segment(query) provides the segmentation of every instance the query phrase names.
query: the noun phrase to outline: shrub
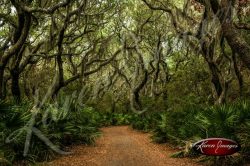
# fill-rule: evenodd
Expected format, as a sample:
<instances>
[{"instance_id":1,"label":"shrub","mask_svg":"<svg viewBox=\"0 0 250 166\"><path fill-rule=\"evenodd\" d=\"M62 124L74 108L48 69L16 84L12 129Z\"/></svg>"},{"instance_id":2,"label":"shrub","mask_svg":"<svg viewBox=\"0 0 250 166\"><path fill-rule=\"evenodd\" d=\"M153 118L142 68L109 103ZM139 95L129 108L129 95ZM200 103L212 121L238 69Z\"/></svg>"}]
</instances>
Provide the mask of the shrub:
<instances>
[{"instance_id":1,"label":"shrub","mask_svg":"<svg viewBox=\"0 0 250 166\"><path fill-rule=\"evenodd\" d=\"M102 113L101 115L102 119L101 117L101 122L102 126L113 126L111 125L116 126L125 125L129 125L132 117L132 115L123 113L114 113L109 112L105 113Z\"/></svg>"},{"instance_id":2,"label":"shrub","mask_svg":"<svg viewBox=\"0 0 250 166\"><path fill-rule=\"evenodd\" d=\"M133 116L132 116L130 124L131 124L132 128L139 130L141 130L147 132L151 131L152 130L156 127L157 123L160 118L160 113L158 112L146 112L142 114L133 114Z\"/></svg>"},{"instance_id":3,"label":"shrub","mask_svg":"<svg viewBox=\"0 0 250 166\"><path fill-rule=\"evenodd\" d=\"M153 131L153 135L152 138L155 142L162 143L169 141L174 144L179 144L183 145L185 144L185 140L196 139L198 139L194 137L202 137L200 136L205 134L204 133L200 134L200 131L196 123L195 124L192 120L200 109L200 107L195 107L191 105L181 108L179 108L175 110L169 110L161 114L161 117Z\"/></svg>"},{"instance_id":4,"label":"shrub","mask_svg":"<svg viewBox=\"0 0 250 166\"><path fill-rule=\"evenodd\" d=\"M54 157L56 153L51 148L45 144L44 140L40 140L45 138L50 140L55 146L55 147L63 149L69 145L81 143L88 144L94 143L96 137L100 135L98 128L99 127L100 115L91 108L87 107L82 109L73 105L71 105L69 109L66 109L61 106L47 105L42 108L35 118L35 122L33 127L35 127L42 137L38 138L34 133L31 137L29 151L28 155L24 157L23 154L27 133L24 127L30 122L32 114L30 111L30 104L25 104L17 106L0 102L0 132L0 164L5 164L22 163L23 165L27 165L36 161L40 161L49 160ZM11 138L10 142L6 142L7 137Z\"/></svg>"},{"instance_id":5,"label":"shrub","mask_svg":"<svg viewBox=\"0 0 250 166\"><path fill-rule=\"evenodd\" d=\"M158 124L154 130L152 137L154 141L161 143L168 142L183 146L185 150L173 156L197 156L197 154L193 154L192 151L187 151L187 143L193 142L210 137L222 137L235 140L242 146L242 150L239 153L240 155L225 157L202 157L202 161L206 161L213 165L229 165L229 163L239 164L245 162L249 161L250 151L250 104L246 101L231 104L227 104L218 106L207 107L203 108L198 106L186 106L180 109L164 112L166 113L161 114L161 118L158 123Z\"/></svg>"}]
</instances>

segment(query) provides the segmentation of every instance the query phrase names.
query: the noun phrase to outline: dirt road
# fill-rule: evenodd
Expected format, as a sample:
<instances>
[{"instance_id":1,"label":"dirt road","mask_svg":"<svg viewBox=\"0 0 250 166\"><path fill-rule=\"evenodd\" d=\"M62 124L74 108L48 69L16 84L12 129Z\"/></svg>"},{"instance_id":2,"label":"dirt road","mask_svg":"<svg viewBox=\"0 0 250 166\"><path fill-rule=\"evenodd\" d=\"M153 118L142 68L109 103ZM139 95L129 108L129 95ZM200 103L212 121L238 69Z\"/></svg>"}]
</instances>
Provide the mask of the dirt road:
<instances>
[{"instance_id":1,"label":"dirt road","mask_svg":"<svg viewBox=\"0 0 250 166\"><path fill-rule=\"evenodd\" d=\"M71 148L74 154L67 156L60 157L52 162L45 165L54 166L193 166L197 164L192 161L188 159L180 159L170 158L170 155L175 151L168 147L163 145L159 145L152 143L150 139L148 134L141 133L133 130L126 126L119 127L110 127L102 129L103 133L102 137L98 139L95 146L78 146Z\"/></svg>"}]
</instances>

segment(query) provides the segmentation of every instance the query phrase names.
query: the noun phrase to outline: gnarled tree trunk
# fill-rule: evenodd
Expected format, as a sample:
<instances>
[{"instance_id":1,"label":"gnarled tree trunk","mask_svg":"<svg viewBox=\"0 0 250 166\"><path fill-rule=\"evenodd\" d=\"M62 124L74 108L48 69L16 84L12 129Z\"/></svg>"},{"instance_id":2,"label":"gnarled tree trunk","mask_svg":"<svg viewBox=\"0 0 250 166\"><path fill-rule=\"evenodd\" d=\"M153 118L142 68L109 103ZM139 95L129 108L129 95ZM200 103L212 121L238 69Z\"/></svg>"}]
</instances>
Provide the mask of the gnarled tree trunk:
<instances>
[{"instance_id":1,"label":"gnarled tree trunk","mask_svg":"<svg viewBox=\"0 0 250 166\"><path fill-rule=\"evenodd\" d=\"M11 85L11 90L14 100L16 103L20 103L21 101L21 93L19 83L19 77L20 73L16 70L13 70L11 73L11 82L12 80Z\"/></svg>"}]
</instances>

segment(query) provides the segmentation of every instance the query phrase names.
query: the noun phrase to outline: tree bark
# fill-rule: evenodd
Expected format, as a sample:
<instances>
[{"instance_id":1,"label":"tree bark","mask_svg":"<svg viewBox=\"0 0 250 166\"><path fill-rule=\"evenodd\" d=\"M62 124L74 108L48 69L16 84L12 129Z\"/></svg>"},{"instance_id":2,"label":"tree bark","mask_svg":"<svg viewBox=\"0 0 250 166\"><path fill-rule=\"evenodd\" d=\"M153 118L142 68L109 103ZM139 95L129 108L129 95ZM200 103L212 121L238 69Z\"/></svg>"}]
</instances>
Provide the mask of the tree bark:
<instances>
[{"instance_id":1,"label":"tree bark","mask_svg":"<svg viewBox=\"0 0 250 166\"><path fill-rule=\"evenodd\" d=\"M4 92L4 69L3 65L0 65L0 99L3 100L5 95Z\"/></svg>"},{"instance_id":2,"label":"tree bark","mask_svg":"<svg viewBox=\"0 0 250 166\"><path fill-rule=\"evenodd\" d=\"M12 82L11 83L11 90L14 100L17 104L21 102L21 93L19 83L19 78L20 74L17 70L13 70L11 73Z\"/></svg>"},{"instance_id":3,"label":"tree bark","mask_svg":"<svg viewBox=\"0 0 250 166\"><path fill-rule=\"evenodd\" d=\"M225 37L226 38L228 43L234 52L236 52L240 57L243 62L250 71L250 47L248 44L240 34L237 30L235 26L230 22L231 23L224 22L222 25L223 33Z\"/></svg>"},{"instance_id":4,"label":"tree bark","mask_svg":"<svg viewBox=\"0 0 250 166\"><path fill-rule=\"evenodd\" d=\"M142 111L142 105L140 99L140 92L146 84L148 80L148 71L145 70L144 73L143 79L141 81L136 87L131 90L132 91L131 93L130 100L132 109L139 110L137 111Z\"/></svg>"},{"instance_id":5,"label":"tree bark","mask_svg":"<svg viewBox=\"0 0 250 166\"><path fill-rule=\"evenodd\" d=\"M250 70L250 46L241 35L238 30L233 23L232 16L232 5L234 5L231 0L221 0L221 1L219 6L218 0L212 0L211 3L212 9L215 14L219 14L218 16L220 21L223 34L233 51L239 55L241 59L248 69Z\"/></svg>"},{"instance_id":6,"label":"tree bark","mask_svg":"<svg viewBox=\"0 0 250 166\"><path fill-rule=\"evenodd\" d=\"M243 94L243 88L244 86L243 77L237 64L237 61L235 53L233 51L232 56L232 57L234 68L235 74L237 78L239 86L239 93L241 97Z\"/></svg>"},{"instance_id":7,"label":"tree bark","mask_svg":"<svg viewBox=\"0 0 250 166\"><path fill-rule=\"evenodd\" d=\"M13 56L18 54L25 42L29 33L29 31L31 23L31 16L30 14L25 12L23 14L21 11L21 15L19 12L18 18L20 22L19 25L20 27L21 25L20 29L17 30L15 34L14 41L14 45L11 46L3 55L0 59L0 98L3 99L5 95L4 88L4 78L5 68L7 65L9 61ZM18 92L19 82L20 81L15 80L11 82L14 83L13 88L12 90L16 89L17 91L17 92L12 91L12 93L14 92L15 95L18 95L20 92L20 88ZM19 79L19 76L14 75L16 76L12 77L15 79ZM20 12L18 8L17 10ZM18 86L16 85L17 83L18 85ZM22 22L23 21L25 22Z\"/></svg>"},{"instance_id":8,"label":"tree bark","mask_svg":"<svg viewBox=\"0 0 250 166\"><path fill-rule=\"evenodd\" d=\"M223 88L220 81L219 75L216 68L215 64L211 63L213 62L208 62L208 64L212 77L211 81L214 87L216 93L214 99L215 97L215 100L219 98L221 96L223 89Z\"/></svg>"}]
</instances>

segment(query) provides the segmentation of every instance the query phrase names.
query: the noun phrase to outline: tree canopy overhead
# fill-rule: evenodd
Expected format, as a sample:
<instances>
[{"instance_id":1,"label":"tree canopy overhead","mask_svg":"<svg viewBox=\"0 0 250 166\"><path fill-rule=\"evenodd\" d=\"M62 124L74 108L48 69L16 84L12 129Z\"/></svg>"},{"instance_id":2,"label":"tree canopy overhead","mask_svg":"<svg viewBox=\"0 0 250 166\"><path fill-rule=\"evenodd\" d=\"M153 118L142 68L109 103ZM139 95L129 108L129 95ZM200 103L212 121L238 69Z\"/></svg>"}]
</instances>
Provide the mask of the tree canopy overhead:
<instances>
[{"instance_id":1,"label":"tree canopy overhead","mask_svg":"<svg viewBox=\"0 0 250 166\"><path fill-rule=\"evenodd\" d=\"M128 103L132 110L142 112L148 109L144 102L144 98L149 98L156 102L163 101L167 103L181 103L187 101L198 103L214 103L219 104L242 97L249 97L249 91L250 47L249 27L250 23L249 0L181 0L175 1L167 0L69 0L2 0L0 7L0 93L1 99L20 101L25 98L32 100L37 96L41 98L46 95L51 100L55 100L59 94L69 94L75 91L83 94L85 102L102 100L108 95L112 95L112 103Z\"/></svg>"}]
</instances>

